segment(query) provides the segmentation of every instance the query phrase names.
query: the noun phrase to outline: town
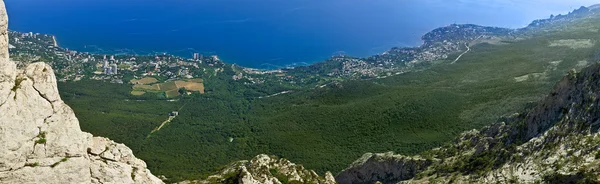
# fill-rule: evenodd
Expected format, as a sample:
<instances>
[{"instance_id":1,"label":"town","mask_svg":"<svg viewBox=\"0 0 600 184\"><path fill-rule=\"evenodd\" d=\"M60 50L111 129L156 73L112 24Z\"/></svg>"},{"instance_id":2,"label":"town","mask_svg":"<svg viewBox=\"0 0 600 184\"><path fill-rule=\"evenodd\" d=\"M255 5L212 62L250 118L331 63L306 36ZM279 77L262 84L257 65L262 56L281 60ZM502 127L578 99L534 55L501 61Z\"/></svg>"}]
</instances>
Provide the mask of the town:
<instances>
[{"instance_id":1,"label":"town","mask_svg":"<svg viewBox=\"0 0 600 184\"><path fill-rule=\"evenodd\" d=\"M216 55L205 56L199 53L190 53L191 57L187 58L166 53L150 55L133 55L80 52L66 48L60 47L55 36L37 33L24 33L9 31L9 45L11 57L21 67L33 62L46 62L54 68L57 77L61 82L85 80L94 80L122 84L133 84L132 94L140 95L149 92L162 92L170 94L164 96L171 97L178 96L176 92L180 87L170 87L168 91L162 90L160 85L169 86L179 86L167 83L172 82L184 86L192 81L205 84L225 79L248 86L266 87L281 90L268 92L274 94L293 89L323 87L342 80L360 80L382 78L401 74L429 66L437 61L452 60L451 55L466 50L469 44L475 44L475 41L507 39L512 30L472 25L450 25L435 30L423 36L424 43L421 47L393 48L380 54L364 58L360 58L341 55L333 56L328 60L310 65L269 70L249 68L225 62ZM203 87L191 91L205 92Z\"/></svg>"},{"instance_id":2,"label":"town","mask_svg":"<svg viewBox=\"0 0 600 184\"><path fill-rule=\"evenodd\" d=\"M239 81L246 85L261 85L267 80L272 80L294 84L294 81L290 81L284 70L262 70L242 67L234 64L228 64L222 61L216 55L204 56L198 53L193 53L191 59L167 54L159 55L119 55L97 54L76 51L65 48L59 47L55 37L50 35L35 33L22 33L9 31L11 57L21 67L34 62L45 62L52 66L59 81L63 82L84 80L94 80L122 84L145 78L155 78L157 83L165 83L170 81L199 79L208 80L226 75L225 77L235 81Z\"/></svg>"}]
</instances>

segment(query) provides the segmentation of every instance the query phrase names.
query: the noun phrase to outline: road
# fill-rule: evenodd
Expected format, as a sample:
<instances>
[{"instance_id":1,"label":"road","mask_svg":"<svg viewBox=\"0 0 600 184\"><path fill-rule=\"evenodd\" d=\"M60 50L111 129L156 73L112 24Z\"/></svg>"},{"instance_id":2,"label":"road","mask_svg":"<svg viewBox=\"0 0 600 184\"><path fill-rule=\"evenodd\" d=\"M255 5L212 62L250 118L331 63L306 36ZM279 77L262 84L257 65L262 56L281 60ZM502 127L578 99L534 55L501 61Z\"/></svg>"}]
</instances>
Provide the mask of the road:
<instances>
[{"instance_id":1,"label":"road","mask_svg":"<svg viewBox=\"0 0 600 184\"><path fill-rule=\"evenodd\" d=\"M467 51L464 52L457 57L451 64L453 64L457 62L463 55L467 53L471 50L469 46L468 47L468 43L465 43L466 48L467 46Z\"/></svg>"},{"instance_id":2,"label":"road","mask_svg":"<svg viewBox=\"0 0 600 184\"><path fill-rule=\"evenodd\" d=\"M157 131L158 131L164 126L169 123L179 115L177 114L176 114L172 116L169 116L169 118L161 123L161 125L153 130L151 132L147 137L147 138L151 136L151 135ZM185 107L185 103L183 106L178 109L178 111L182 111L180 110L184 108L182 107Z\"/></svg>"}]
</instances>

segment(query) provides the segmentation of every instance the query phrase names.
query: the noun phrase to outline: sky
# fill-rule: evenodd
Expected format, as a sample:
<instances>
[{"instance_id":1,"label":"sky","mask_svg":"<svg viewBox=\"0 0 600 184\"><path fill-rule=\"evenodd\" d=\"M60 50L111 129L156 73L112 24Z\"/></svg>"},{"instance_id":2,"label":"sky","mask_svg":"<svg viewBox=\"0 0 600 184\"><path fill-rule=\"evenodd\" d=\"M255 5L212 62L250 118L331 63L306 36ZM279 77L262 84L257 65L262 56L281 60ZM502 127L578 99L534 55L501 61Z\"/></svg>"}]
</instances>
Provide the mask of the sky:
<instances>
[{"instance_id":1,"label":"sky","mask_svg":"<svg viewBox=\"0 0 600 184\"><path fill-rule=\"evenodd\" d=\"M266 65L280 66L297 63L310 63L323 60L332 55L341 53L362 57L383 52L392 47L417 46L421 43L420 37L432 29L454 23L468 23L499 27L518 28L526 26L535 19L547 18L552 14L564 14L581 6L588 6L597 3L590 0L167 0L5 0L10 18L9 29L25 32L38 32L56 35L61 46L79 50L94 48L112 51L134 50L140 53L167 52L190 57L193 52L217 54L230 62L255 67Z\"/></svg>"}]
</instances>

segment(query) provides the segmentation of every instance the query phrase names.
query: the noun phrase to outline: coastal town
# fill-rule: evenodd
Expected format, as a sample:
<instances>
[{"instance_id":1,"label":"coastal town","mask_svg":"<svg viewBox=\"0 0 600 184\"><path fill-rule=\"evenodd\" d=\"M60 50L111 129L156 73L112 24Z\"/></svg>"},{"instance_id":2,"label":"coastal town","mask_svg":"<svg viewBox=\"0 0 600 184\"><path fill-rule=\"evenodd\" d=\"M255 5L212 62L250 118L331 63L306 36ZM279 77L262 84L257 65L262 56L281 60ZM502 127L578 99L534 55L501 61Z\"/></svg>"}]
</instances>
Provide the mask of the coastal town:
<instances>
[{"instance_id":1,"label":"coastal town","mask_svg":"<svg viewBox=\"0 0 600 184\"><path fill-rule=\"evenodd\" d=\"M53 67L60 82L87 80L94 80L122 84L129 83L133 85L132 81L147 78L153 78L158 83L166 83L171 81L192 80L196 79L211 80L211 78L225 77L235 81L239 81L246 85L261 85L267 80L274 80L289 81L290 77L286 76L284 70L262 70L242 67L234 64L228 64L222 61L216 55L206 56L193 52L191 59L167 54L157 55L119 55L97 54L76 51L60 47L55 36L37 33L24 33L9 31L10 43L10 55L20 68L34 62L45 62Z\"/></svg>"},{"instance_id":2,"label":"coastal town","mask_svg":"<svg viewBox=\"0 0 600 184\"><path fill-rule=\"evenodd\" d=\"M167 97L178 97L181 88L187 89L186 94L194 91L205 93L205 87L211 91L211 86L204 86L208 83L227 80L248 86L267 86L280 91L269 91L267 95L278 93L289 90L307 87L312 88L323 87L341 80L359 80L381 78L398 75L428 66L437 61L453 60L451 54L465 52L475 40L506 39L512 30L472 25L450 25L435 30L423 36L424 43L421 47L393 48L380 54L364 58L360 58L343 55L336 55L325 61L306 66L291 67L272 70L264 70L245 67L223 61L216 55L210 55L206 56L199 53L191 53L189 58L172 55L167 53L150 55L133 55L81 52L60 47L55 36L46 34L9 31L11 57L22 67L33 62L46 62L54 68L56 75L61 82L85 80L93 80L114 83L132 85L132 95L142 95L148 92L156 92L163 93ZM192 88L185 88L189 83L201 83L203 86Z\"/></svg>"},{"instance_id":3,"label":"coastal town","mask_svg":"<svg viewBox=\"0 0 600 184\"><path fill-rule=\"evenodd\" d=\"M203 57L197 54L195 58L188 59L171 55L142 56L95 54L70 50L66 48L59 47L54 36L36 33L27 33L9 32L10 44L10 53L21 66L33 62L47 62L54 68L57 75L61 81L75 81L84 79L105 80L117 83L123 83L124 79L145 77L146 76L155 76L166 80L172 79L202 77L208 75L213 75L223 70L222 68L225 64L219 60L217 56L207 57ZM213 68L213 71L207 71L207 68ZM202 72L197 71L202 65Z\"/></svg>"}]
</instances>

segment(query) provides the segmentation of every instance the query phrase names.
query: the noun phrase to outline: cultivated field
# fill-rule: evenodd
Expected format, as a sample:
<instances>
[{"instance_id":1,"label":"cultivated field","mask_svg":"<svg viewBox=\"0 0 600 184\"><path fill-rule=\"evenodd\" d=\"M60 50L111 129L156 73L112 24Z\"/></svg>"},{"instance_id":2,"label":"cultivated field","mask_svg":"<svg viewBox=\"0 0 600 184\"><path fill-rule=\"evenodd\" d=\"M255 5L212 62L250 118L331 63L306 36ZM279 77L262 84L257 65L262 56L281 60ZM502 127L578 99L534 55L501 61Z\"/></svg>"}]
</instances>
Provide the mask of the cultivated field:
<instances>
[{"instance_id":1,"label":"cultivated field","mask_svg":"<svg viewBox=\"0 0 600 184\"><path fill-rule=\"evenodd\" d=\"M175 82L171 81L172 82L168 82L159 84L160 85L160 89L163 91L167 91L174 90L178 89L177 84L176 86Z\"/></svg>"},{"instance_id":2,"label":"cultivated field","mask_svg":"<svg viewBox=\"0 0 600 184\"><path fill-rule=\"evenodd\" d=\"M193 82L179 81L175 81L175 85L176 84L178 88L184 88L190 91L196 91L202 94L204 93L204 85L203 83Z\"/></svg>"},{"instance_id":3,"label":"cultivated field","mask_svg":"<svg viewBox=\"0 0 600 184\"><path fill-rule=\"evenodd\" d=\"M147 85L137 84L133 86L134 91L135 90L150 91L157 91L161 90L161 87L157 84L151 85Z\"/></svg>"},{"instance_id":4,"label":"cultivated field","mask_svg":"<svg viewBox=\"0 0 600 184\"><path fill-rule=\"evenodd\" d=\"M137 80L134 79L130 81L133 84L142 84L144 85L151 84L159 82L157 79L150 77L147 77Z\"/></svg>"},{"instance_id":5,"label":"cultivated field","mask_svg":"<svg viewBox=\"0 0 600 184\"><path fill-rule=\"evenodd\" d=\"M202 79L196 79L184 80L172 81L164 83L155 84L158 80L151 77L147 77L142 79L136 80L131 80L130 82L135 85L131 88L133 89L131 93L133 95L139 96L144 94L147 92L164 92L167 98L171 98L179 96L179 89L185 88L189 91L195 91L204 94L204 86Z\"/></svg>"},{"instance_id":6,"label":"cultivated field","mask_svg":"<svg viewBox=\"0 0 600 184\"><path fill-rule=\"evenodd\" d=\"M178 89L174 89L174 90L165 91L166 96L167 98L171 98L179 96L180 94Z\"/></svg>"}]
</instances>

